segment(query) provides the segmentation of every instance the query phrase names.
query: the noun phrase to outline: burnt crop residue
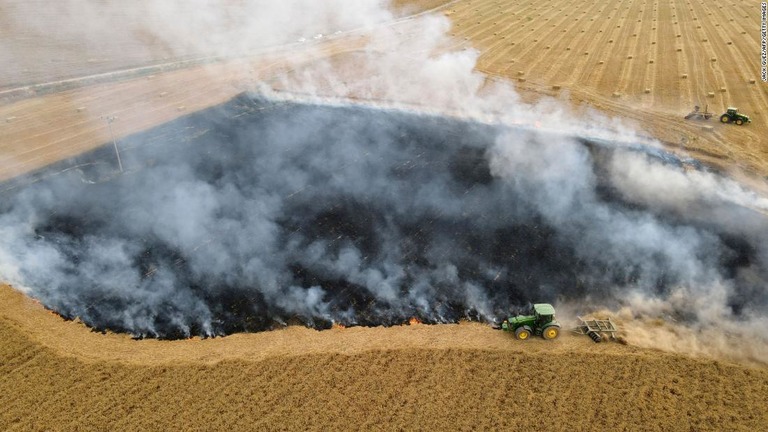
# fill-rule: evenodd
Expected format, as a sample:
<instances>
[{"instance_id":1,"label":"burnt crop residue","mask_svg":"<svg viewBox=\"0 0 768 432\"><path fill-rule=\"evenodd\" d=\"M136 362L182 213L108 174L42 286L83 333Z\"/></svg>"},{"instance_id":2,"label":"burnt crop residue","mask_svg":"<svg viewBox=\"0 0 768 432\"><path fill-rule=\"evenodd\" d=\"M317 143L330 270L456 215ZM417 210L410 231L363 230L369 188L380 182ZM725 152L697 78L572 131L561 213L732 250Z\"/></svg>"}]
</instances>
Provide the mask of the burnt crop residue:
<instances>
[{"instance_id":1,"label":"burnt crop residue","mask_svg":"<svg viewBox=\"0 0 768 432\"><path fill-rule=\"evenodd\" d=\"M686 174L677 158L666 153L477 122L357 106L329 106L275 102L243 95L227 103L120 141L125 172L118 173L111 144L80 157L57 164L6 187L0 207L2 276L29 289L31 294L64 317L78 317L91 327L161 338L216 335L263 330L294 322L322 329L336 322L346 325L393 325L415 317L427 323L452 322L465 318L490 321L527 302L582 298L618 305L631 296L703 299L735 315L764 309L767 262L765 217L746 206L729 202L714 174L698 170ZM702 319L692 300L688 319ZM637 168L649 176L630 175ZM678 185L671 193L663 185Z\"/></svg>"}]
</instances>

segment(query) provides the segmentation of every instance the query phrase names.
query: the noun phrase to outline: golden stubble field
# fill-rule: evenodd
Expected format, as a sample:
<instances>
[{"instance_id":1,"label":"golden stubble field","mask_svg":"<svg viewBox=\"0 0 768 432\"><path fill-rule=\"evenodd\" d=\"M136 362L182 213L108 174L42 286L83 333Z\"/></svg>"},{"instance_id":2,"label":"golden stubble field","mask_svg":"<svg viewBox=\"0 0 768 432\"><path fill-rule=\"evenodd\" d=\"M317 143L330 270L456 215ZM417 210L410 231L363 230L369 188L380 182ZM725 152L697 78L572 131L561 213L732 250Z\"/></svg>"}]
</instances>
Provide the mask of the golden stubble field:
<instances>
[{"instance_id":1,"label":"golden stubble field","mask_svg":"<svg viewBox=\"0 0 768 432\"><path fill-rule=\"evenodd\" d=\"M265 333L171 342L149 340L135 341L124 335L93 333L80 324L63 320L7 286L0 288L0 404L0 426L4 430L132 430L499 430L503 429L580 430L761 430L768 422L763 403L768 392L768 370L710 360L692 358L612 343L593 344L588 338L566 335L552 343L543 340L513 341L509 335L480 324L333 329L321 332L295 327Z\"/></svg>"},{"instance_id":2,"label":"golden stubble field","mask_svg":"<svg viewBox=\"0 0 768 432\"><path fill-rule=\"evenodd\" d=\"M66 322L5 285L0 290L0 420L1 430L100 430L421 429L480 430L509 429L574 430L762 430L768 426L765 402L768 397L768 372L765 367L669 353L619 344L593 345L588 339L567 335L552 344L537 340L523 344L480 324L337 329L321 332L296 327L269 333L172 342L131 340L128 336L92 333L78 323ZM397 2L415 12L444 4L438 12L451 19L451 44L445 50L479 49L478 69L492 79L513 81L526 102L555 97L578 114L593 109L619 118L665 142L673 150L687 152L763 187L768 173L768 89L759 79L759 2L749 0L715 3L701 0L519 1L474 0ZM0 179L6 179L99 146L111 138L102 115L117 115L114 133L119 138L223 101L298 64L311 69L317 59L355 57L366 42L355 34L292 50L277 50L261 56L111 78L91 84L76 77L175 60L160 47L151 53L131 53L131 44L73 56L30 73L31 83L0 82ZM682 118L696 103L718 114L728 106L737 106L754 120L747 126L686 122ZM75 78L75 83L46 90L16 89L12 86ZM37 40L3 33L21 56L34 49ZM403 25L403 37L418 37L419 29Z\"/></svg>"},{"instance_id":3,"label":"golden stubble field","mask_svg":"<svg viewBox=\"0 0 768 432\"><path fill-rule=\"evenodd\" d=\"M634 120L646 131L705 160L722 165L734 164L763 176L768 175L768 85L760 80L760 3L749 0L708 1L702 0L661 0L585 1L576 3L560 0L506 2L495 0L472 0L449 5L444 12L455 23L451 33L457 40L457 46L471 45L482 52L477 69L492 75L518 81L518 87L538 94L564 98L575 105L586 106ZM728 106L735 106L752 118L753 123L745 128L718 124L717 118ZM695 105L708 108L717 116L708 122L687 122L682 119ZM702 125L713 126L713 131L701 130Z\"/></svg>"}]
</instances>

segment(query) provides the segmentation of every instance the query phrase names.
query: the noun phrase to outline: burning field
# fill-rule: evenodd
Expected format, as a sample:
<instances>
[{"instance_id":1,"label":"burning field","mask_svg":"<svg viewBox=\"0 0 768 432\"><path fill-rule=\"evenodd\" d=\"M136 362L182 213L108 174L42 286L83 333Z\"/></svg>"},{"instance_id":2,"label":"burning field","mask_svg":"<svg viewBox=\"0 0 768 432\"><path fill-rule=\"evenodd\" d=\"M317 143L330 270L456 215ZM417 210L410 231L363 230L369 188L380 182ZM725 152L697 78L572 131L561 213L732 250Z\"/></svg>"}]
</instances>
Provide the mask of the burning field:
<instances>
[{"instance_id":1,"label":"burning field","mask_svg":"<svg viewBox=\"0 0 768 432\"><path fill-rule=\"evenodd\" d=\"M768 207L763 113L768 97L754 78L754 36L747 27L757 22L756 7L734 3L725 15L706 4L619 2L511 1L372 0L135 2L64 0L56 3L10 0L0 10L0 59L9 65L0 77L0 243L0 430L342 430L346 429L581 430L765 430L768 387ZM538 301L553 303L564 330L556 341L518 341L491 326ZM733 102L754 115L752 125L684 123L676 111ZM567 331L578 314L608 315L620 326L622 343L597 343Z\"/></svg>"},{"instance_id":2,"label":"burning field","mask_svg":"<svg viewBox=\"0 0 768 432\"><path fill-rule=\"evenodd\" d=\"M347 103L326 104L273 101L244 94L230 102L122 140L121 173L111 144L8 184L2 206L2 275L63 317L78 318L95 329L128 332L136 337L183 338L268 330L295 322L320 329L336 324L372 326L400 324L414 318L430 323L449 323L464 319L491 322L538 299L611 308L630 307L638 314L665 314L695 326L723 326L742 334L766 319L768 258L765 202L742 187L697 164L648 145L572 136L526 128Z\"/></svg>"}]
</instances>

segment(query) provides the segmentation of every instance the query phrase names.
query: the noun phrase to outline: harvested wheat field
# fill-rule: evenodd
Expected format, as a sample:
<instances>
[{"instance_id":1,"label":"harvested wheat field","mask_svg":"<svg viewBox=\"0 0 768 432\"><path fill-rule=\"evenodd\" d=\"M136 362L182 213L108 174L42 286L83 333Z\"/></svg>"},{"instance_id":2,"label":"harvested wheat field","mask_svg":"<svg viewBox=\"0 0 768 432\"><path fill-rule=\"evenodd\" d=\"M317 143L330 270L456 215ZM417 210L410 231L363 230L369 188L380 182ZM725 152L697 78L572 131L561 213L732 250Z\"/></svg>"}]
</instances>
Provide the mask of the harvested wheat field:
<instances>
[{"instance_id":1,"label":"harvested wheat field","mask_svg":"<svg viewBox=\"0 0 768 432\"><path fill-rule=\"evenodd\" d=\"M768 161L768 86L760 77L760 3L748 0L713 3L699 0L519 1L478 0L296 1L274 4L253 0L187 3L64 0L59 2L5 0L0 11L0 131L0 407L0 430L683 430L768 430ZM562 329L556 341L522 340L492 327L540 301L554 304ZM617 341L598 343L569 331L583 315L612 319L620 328ZM719 116L732 105L752 118L748 125L721 124ZM715 114L708 121L682 119L696 104Z\"/></svg>"},{"instance_id":2,"label":"harvested wheat field","mask_svg":"<svg viewBox=\"0 0 768 432\"><path fill-rule=\"evenodd\" d=\"M565 336L553 344L544 341L514 342L507 335L480 324L335 329L321 332L295 327L266 333L234 336L221 339L177 341L134 341L123 335L91 333L81 324L64 321L7 287L3 287L0 329L3 339L1 392L4 409L0 420L5 430L151 430L170 428L184 430L327 429L446 429L457 430L539 428L549 430L677 430L682 427L693 430L758 430L768 422L762 403L768 391L768 371L710 360L696 359L617 344L597 345L585 338Z\"/></svg>"}]
</instances>

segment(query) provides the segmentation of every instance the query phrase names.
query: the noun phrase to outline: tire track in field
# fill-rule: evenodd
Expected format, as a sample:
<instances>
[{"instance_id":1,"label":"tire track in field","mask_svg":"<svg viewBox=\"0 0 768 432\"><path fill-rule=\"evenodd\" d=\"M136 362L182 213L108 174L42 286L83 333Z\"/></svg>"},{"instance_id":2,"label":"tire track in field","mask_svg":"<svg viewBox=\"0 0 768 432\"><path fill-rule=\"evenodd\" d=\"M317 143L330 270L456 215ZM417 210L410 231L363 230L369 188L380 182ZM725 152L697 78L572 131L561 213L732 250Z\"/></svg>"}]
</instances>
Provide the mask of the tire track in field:
<instances>
[{"instance_id":1,"label":"tire track in field","mask_svg":"<svg viewBox=\"0 0 768 432\"><path fill-rule=\"evenodd\" d=\"M648 47L651 45L649 40L647 45L641 43L643 33L641 31L643 26L642 19L639 21L634 17L642 13L644 3L635 2L630 4L625 12L626 27L624 30L625 37L629 39L631 48L630 54L633 58L627 64L623 71L624 73L621 78L619 89L620 94L625 94L635 99L643 97L644 93L644 85L648 71L649 58L648 55ZM632 6L638 5L636 9Z\"/></svg>"},{"instance_id":2,"label":"tire track in field","mask_svg":"<svg viewBox=\"0 0 768 432\"><path fill-rule=\"evenodd\" d=\"M479 33L473 34L473 39L484 45L484 49L487 53L493 43L494 37L499 31L499 22L503 22L508 17L503 8L497 1L487 0L483 4L483 6L477 14L484 19L478 22Z\"/></svg>"},{"instance_id":3,"label":"tire track in field","mask_svg":"<svg viewBox=\"0 0 768 432\"><path fill-rule=\"evenodd\" d=\"M722 94L724 108L728 106L735 106L741 108L741 111L752 117L753 124L739 129L740 134L750 138L750 142L758 144L756 150L768 154L768 148L752 129L756 127L765 130L765 124L759 120L765 116L755 117L754 112L763 113L768 109L768 96L762 91L758 84L749 84L749 79L756 79L749 71L754 70L759 70L759 65L755 63L753 69L750 57L757 59L760 52L756 50L751 57L744 52L749 49L734 41L734 33L741 34L730 25L737 21L729 7L721 10L720 19L711 24L713 49L716 53L726 93ZM724 61L720 61L722 57Z\"/></svg>"},{"instance_id":4,"label":"tire track in field","mask_svg":"<svg viewBox=\"0 0 768 432\"><path fill-rule=\"evenodd\" d=\"M758 79L750 72L759 70L760 66L758 61L759 53L756 49L751 55L746 54L747 48L739 41L740 27L730 26L737 21L733 16L733 11L729 8L725 11L728 21L723 20L720 26L716 26L718 54L724 57L725 61L720 64L725 64L724 79L727 83L727 91L730 95L728 105L757 108L762 111L768 107L768 100L755 84L749 84L749 79ZM745 105L746 100L752 102ZM738 79L731 78L738 77Z\"/></svg>"},{"instance_id":5,"label":"tire track in field","mask_svg":"<svg viewBox=\"0 0 768 432\"><path fill-rule=\"evenodd\" d=\"M552 43L552 49L562 53L553 65L550 58L539 58L538 63L544 65L541 74L547 83L570 85L576 85L579 81L580 71L588 68L587 63L593 54L593 45L581 42L593 35L592 31L588 33L590 18L594 19L594 9L601 6L596 2L589 10L579 10L575 17L567 16L560 26L555 27L560 36L556 39L557 43ZM563 9L567 9L568 3L563 1ZM584 55L587 51L590 55Z\"/></svg>"},{"instance_id":6,"label":"tire track in field","mask_svg":"<svg viewBox=\"0 0 768 432\"><path fill-rule=\"evenodd\" d=\"M540 66L543 62L547 62L551 64L553 53L559 49L560 41L568 35L561 29L573 19L565 14L556 14L557 21L553 23L552 14L548 14L539 18L543 21L541 28L545 28L546 32L536 32L536 38L532 44L527 44L526 48L521 51L517 57L525 62L524 72L529 76L534 77L544 77L538 81L547 82L552 78L546 76L545 72L551 70L551 67L546 67L542 69Z\"/></svg>"},{"instance_id":7,"label":"tire track in field","mask_svg":"<svg viewBox=\"0 0 768 432\"><path fill-rule=\"evenodd\" d=\"M693 77L692 70L699 68L691 68L689 60L689 56L695 43L691 43L690 34L697 33L694 27L698 25L699 15L692 7L688 7L691 11L692 22L690 25L690 31L686 32L681 38L674 38L673 52L669 56L674 56L678 61L678 69L675 79L677 80L678 88L682 97L682 104L678 104L679 108L691 109L695 105L700 106L705 111L708 107L708 101L705 94L698 89L694 90L696 81ZM682 79L683 74L687 75L688 79ZM659 38L663 41L667 38ZM689 6L693 6L689 1Z\"/></svg>"},{"instance_id":8,"label":"tire track in field","mask_svg":"<svg viewBox=\"0 0 768 432\"><path fill-rule=\"evenodd\" d=\"M658 35L657 27L655 20L657 16L657 12L651 4L644 3L643 12L639 18L643 24L638 31L640 35L647 35L645 42L648 47L648 57L646 69L646 78L644 82L644 88L650 89L650 94L646 95L646 99L642 105L648 108L655 106L661 99L661 105L665 105L663 84L658 82L659 69L664 71L659 52L660 41Z\"/></svg>"},{"instance_id":9,"label":"tire track in field","mask_svg":"<svg viewBox=\"0 0 768 432\"><path fill-rule=\"evenodd\" d=\"M540 13L534 13L539 9L535 8L530 9L515 15L515 21L508 23L505 28L509 28L515 24L515 22L522 23L518 28L518 30L511 33L506 33L503 31L497 32L501 35L505 35L505 39L495 45L499 46L491 56L491 51L483 55L480 59L478 68L482 70L489 70L501 73L509 73L511 69L517 67L527 51L536 47L540 40L545 37L541 33L540 29L544 28L543 22L548 19ZM530 64L525 64L524 68L530 70ZM503 60L504 56L511 59L507 61ZM501 37L494 33L493 37Z\"/></svg>"},{"instance_id":10,"label":"tire track in field","mask_svg":"<svg viewBox=\"0 0 768 432\"><path fill-rule=\"evenodd\" d=\"M567 22L572 23L572 27L561 33L564 38L576 31L575 36L568 45L571 51L566 50L567 56L572 60L556 69L547 66L543 72L550 72L546 74L547 81L553 84L562 84L568 86L583 85L585 73L595 67L597 61L593 60L598 47L597 36L601 34L601 29L595 30L594 16L597 15L596 9L600 7L599 2L594 2L591 7L579 10L575 17ZM540 56L539 63L543 63L548 60ZM558 78L560 81L555 82Z\"/></svg>"},{"instance_id":11,"label":"tire track in field","mask_svg":"<svg viewBox=\"0 0 768 432\"><path fill-rule=\"evenodd\" d=\"M701 79L699 85L700 93L714 116L713 121L719 123L719 114L723 112L728 105L732 105L736 102L740 103L739 91L735 89L741 84L729 78L744 73L745 65L736 66L740 61L726 42L727 34L720 30L724 23L730 23L723 16L723 10L717 5L711 7L705 1L694 5L689 24L690 31L698 36L691 45L696 48L693 60L697 74ZM724 148L728 156L736 162L747 162L752 166L759 166L762 162L754 156L754 147L760 145L760 138L757 131L725 125L718 127L723 136ZM708 97L706 92L714 92L714 97ZM719 88L725 88L726 92L721 92ZM740 86L746 85L745 79ZM713 63L712 58L717 59ZM737 154L738 158L733 157Z\"/></svg>"},{"instance_id":12,"label":"tire track in field","mask_svg":"<svg viewBox=\"0 0 768 432\"><path fill-rule=\"evenodd\" d=\"M681 79L681 82L686 81L689 93L694 101L698 101L697 105L704 106L711 105L711 109L715 110L713 102L707 95L708 89L707 69L704 62L705 58L708 61L702 47L702 40L705 36L701 28L701 15L706 15L702 12L698 17L695 31L679 33L676 29L676 34L682 35L676 38L682 51L682 55L684 68L682 72L687 75L687 79Z\"/></svg>"},{"instance_id":13,"label":"tire track in field","mask_svg":"<svg viewBox=\"0 0 768 432\"><path fill-rule=\"evenodd\" d=\"M610 12L618 18L612 27L611 32L612 38L608 40L611 47L608 54L608 70L611 72L604 81L604 91L606 95L619 95L623 81L627 73L627 69L632 67L634 58L629 58L631 54L626 53L631 42L627 36L626 27L626 17L623 11L616 7Z\"/></svg>"},{"instance_id":14,"label":"tire track in field","mask_svg":"<svg viewBox=\"0 0 768 432\"><path fill-rule=\"evenodd\" d=\"M477 45L478 48L484 51L480 41L476 39L482 32L483 20L477 20L483 15L483 11L487 12L491 10L487 6L488 1L486 0L476 4L468 3L464 5L464 10L456 9L457 12L451 15L456 29L455 33L459 38L464 40L459 45ZM508 19L512 20L512 24L514 24L514 18L530 8L530 3L528 8L522 8L522 10L514 10L510 9L505 15L509 15ZM523 33L519 30L507 35L508 39L514 38L516 33Z\"/></svg>"},{"instance_id":15,"label":"tire track in field","mask_svg":"<svg viewBox=\"0 0 768 432\"><path fill-rule=\"evenodd\" d=\"M615 6L610 13L618 16L617 23L612 30L613 40L612 44L614 48L612 53L610 53L611 57L607 63L612 74L607 77L604 81L609 88L605 89L606 93L618 95L621 92L624 81L628 76L635 60L632 51L632 46L637 42L631 40L627 35L626 16L624 11Z\"/></svg>"},{"instance_id":16,"label":"tire track in field","mask_svg":"<svg viewBox=\"0 0 768 432\"><path fill-rule=\"evenodd\" d=\"M512 62L505 62L501 60L515 49L522 47L522 51L518 52L515 61L523 59L533 49L539 49L541 44L540 40L549 40L550 35L555 31L551 28L544 32L534 32L536 36L522 34L519 39L514 39L510 40L509 35L515 36L517 32L509 32L508 29L515 24L513 22L508 24L498 32L506 38L496 43L488 50L487 59L485 54L481 59L482 64L481 68L492 70L503 73L512 67ZM544 28L543 22L550 18L542 16L539 12L538 17L532 20L543 21L540 28ZM530 71L534 63L528 62L526 68ZM528 42L533 38L533 43Z\"/></svg>"},{"instance_id":17,"label":"tire track in field","mask_svg":"<svg viewBox=\"0 0 768 432\"><path fill-rule=\"evenodd\" d=\"M700 13L695 10L689 1L683 2L679 1L675 10L677 14L676 20L681 24L675 29L677 43L676 50L681 48L680 52L675 51L683 66L678 72L678 79L681 84L687 84L684 88L684 105L680 109L691 110L695 104L703 110L713 111L712 100L706 95L710 86L705 76L701 73L704 65L708 65L709 58L701 54L702 38L700 27ZM681 79L682 74L687 74L688 79ZM693 68L689 60L689 55L693 60ZM697 76L693 76L696 71Z\"/></svg>"},{"instance_id":18,"label":"tire track in field","mask_svg":"<svg viewBox=\"0 0 768 432\"><path fill-rule=\"evenodd\" d=\"M729 105L728 99L730 90L729 80L726 73L720 65L724 63L729 69L732 56L726 54L725 50L721 46L725 46L726 41L722 39L719 30L722 5L717 5L716 9L711 9L707 8L707 15L702 23L702 32L704 36L701 42L706 55L705 59L711 72L712 81L707 83L708 86L715 95L714 100L720 103L722 109Z\"/></svg>"},{"instance_id":19,"label":"tire track in field","mask_svg":"<svg viewBox=\"0 0 768 432\"><path fill-rule=\"evenodd\" d=\"M549 62L549 68L545 68L545 71L551 71L553 57L562 60L566 56L553 54L561 49L560 43L566 35L563 28L569 20L565 14L561 13L563 9L553 10L560 4L552 5L552 12L541 17L542 22L541 27L547 29L546 33L541 35L536 44L530 47L520 54L521 59L527 57L527 72L528 76L544 77L543 81L549 79L539 70L539 65L544 61ZM533 50L544 53L539 56L533 55L533 59L529 58L527 54L535 54ZM542 44L544 47L543 51L541 48Z\"/></svg>"},{"instance_id":20,"label":"tire track in field","mask_svg":"<svg viewBox=\"0 0 768 432\"><path fill-rule=\"evenodd\" d=\"M583 83L585 87L594 89L599 92L606 92L609 94L614 90L606 88L606 84L613 80L604 77L610 77L616 70L612 63L616 60L612 53L614 50L614 43L618 34L617 27L620 17L616 14L606 19L608 20L605 24L597 22L603 17L600 14L603 9L599 9L597 14L590 18L593 18L596 26L601 27L597 33L603 36L594 42L593 46L599 46L595 49L598 59L593 67L595 72L590 72ZM603 64L598 63L603 60Z\"/></svg>"},{"instance_id":21,"label":"tire track in field","mask_svg":"<svg viewBox=\"0 0 768 432\"><path fill-rule=\"evenodd\" d=\"M521 13L508 11L500 21L494 21L494 30L493 35L488 35L484 40L488 47L478 61L478 69L501 71L515 61L515 59L505 61L501 60L506 57L509 58L513 52L521 46L528 45L526 42L531 33L522 25L517 25L517 30L512 30L516 25L522 21L521 15L525 15L525 12ZM491 43L487 42L489 38L497 41ZM533 8L529 11L532 13L537 9ZM528 22L533 24L534 19Z\"/></svg>"}]
</instances>

